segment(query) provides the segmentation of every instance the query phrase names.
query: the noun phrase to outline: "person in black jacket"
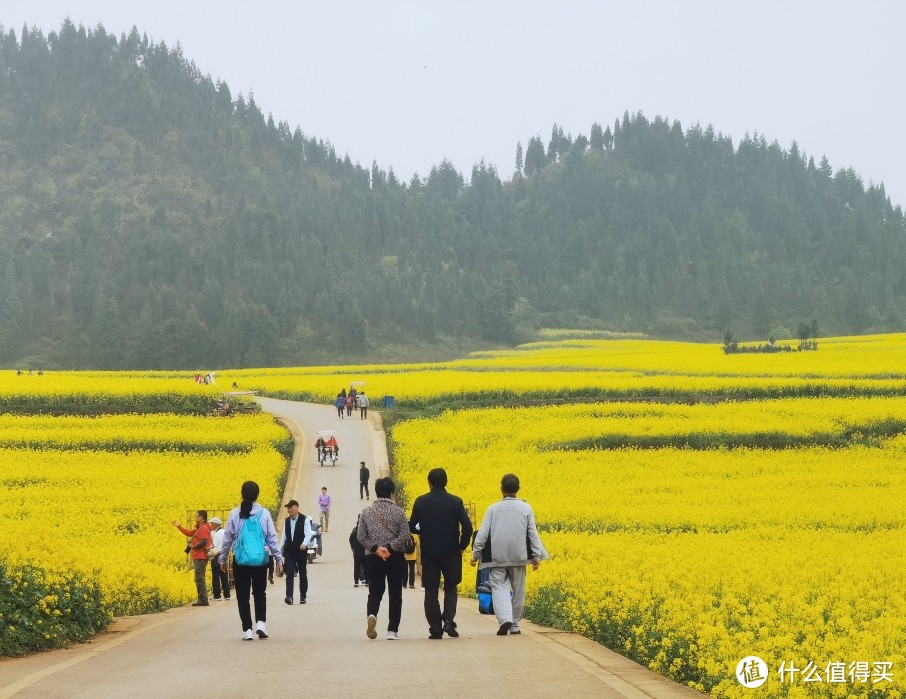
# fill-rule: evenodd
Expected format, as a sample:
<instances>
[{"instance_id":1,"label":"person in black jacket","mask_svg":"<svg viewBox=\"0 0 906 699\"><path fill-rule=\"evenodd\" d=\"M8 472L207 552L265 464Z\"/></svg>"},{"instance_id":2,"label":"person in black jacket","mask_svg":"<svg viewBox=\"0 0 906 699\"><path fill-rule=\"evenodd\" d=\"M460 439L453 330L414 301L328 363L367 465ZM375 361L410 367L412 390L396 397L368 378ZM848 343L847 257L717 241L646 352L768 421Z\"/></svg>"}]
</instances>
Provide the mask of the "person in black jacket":
<instances>
[{"instance_id":1,"label":"person in black jacket","mask_svg":"<svg viewBox=\"0 0 906 699\"><path fill-rule=\"evenodd\" d=\"M370 500L369 484L370 472L366 466L364 461L360 461L360 501L364 495L368 497L366 499Z\"/></svg>"},{"instance_id":2,"label":"person in black jacket","mask_svg":"<svg viewBox=\"0 0 906 699\"><path fill-rule=\"evenodd\" d=\"M424 604L425 615L429 625L429 639L442 639L444 631L451 637L458 637L455 620L457 600L457 586L462 578L462 552L468 547L473 530L473 526L465 510L462 499L446 492L447 474L443 468L435 468L428 473L430 492L419 497L415 500L409 522L410 531L420 535L422 574L422 583L425 591ZM438 599L441 575L443 575L444 603L442 613Z\"/></svg>"}]
</instances>

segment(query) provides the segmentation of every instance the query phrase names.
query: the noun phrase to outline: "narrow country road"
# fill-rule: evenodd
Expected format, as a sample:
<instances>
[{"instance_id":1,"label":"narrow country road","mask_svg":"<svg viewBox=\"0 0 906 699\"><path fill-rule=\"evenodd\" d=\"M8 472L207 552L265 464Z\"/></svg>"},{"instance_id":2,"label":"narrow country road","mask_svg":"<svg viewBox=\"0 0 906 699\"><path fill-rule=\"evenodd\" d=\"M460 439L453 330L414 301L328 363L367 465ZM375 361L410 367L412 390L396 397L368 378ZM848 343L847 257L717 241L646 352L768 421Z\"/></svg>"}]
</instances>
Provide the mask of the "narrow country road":
<instances>
[{"instance_id":1,"label":"narrow country road","mask_svg":"<svg viewBox=\"0 0 906 699\"><path fill-rule=\"evenodd\" d=\"M420 589L405 589L400 641L368 640L365 635L366 588L354 588L348 536L363 505L358 492L358 464L365 460L374 480L386 466L386 448L379 418L339 420L333 407L260 398L261 406L297 431L297 456L291 469L284 500L297 498L303 512L317 518L316 499L321 486L326 486L334 501L329 533L324 535L324 556L309 567L308 604L284 605L284 580L277 577L268 590L268 639L243 642L235 601L212 602L209 608L182 607L160 614L118 619L110 631L81 646L0 662L0 697L137 698L261 697L318 695L329 698L391 696L395 699L457 696L485 693L495 697L688 697L703 696L673 683L579 636L525 624L522 637L497 637L495 618L479 616L474 600L462 599L457 618L461 638L428 642ZM318 467L313 438L318 429L336 429L341 455L336 467ZM379 631L387 628L386 598L379 614ZM473 570L466 564L464 576L468 579Z\"/></svg>"}]
</instances>

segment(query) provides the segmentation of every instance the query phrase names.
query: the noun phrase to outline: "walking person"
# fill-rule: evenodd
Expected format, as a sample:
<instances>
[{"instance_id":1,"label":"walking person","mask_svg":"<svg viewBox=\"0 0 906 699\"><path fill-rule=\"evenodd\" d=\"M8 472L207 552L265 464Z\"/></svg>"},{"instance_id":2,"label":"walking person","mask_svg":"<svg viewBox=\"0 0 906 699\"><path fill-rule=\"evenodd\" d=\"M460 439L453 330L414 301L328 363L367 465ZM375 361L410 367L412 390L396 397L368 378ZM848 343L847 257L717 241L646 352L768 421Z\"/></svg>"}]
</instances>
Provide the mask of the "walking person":
<instances>
[{"instance_id":1,"label":"walking person","mask_svg":"<svg viewBox=\"0 0 906 699\"><path fill-rule=\"evenodd\" d=\"M462 555L468 546L473 530L473 526L465 510L462 499L447 492L447 473L442 467L430 470L427 479L431 490L415 500L409 522L410 531L420 535L422 582L424 589L424 609L429 628L429 639L442 639L444 633L453 638L458 637L455 620L458 596L457 587L462 579ZM444 602L442 612L438 599L441 574L443 578Z\"/></svg>"},{"instance_id":2,"label":"walking person","mask_svg":"<svg viewBox=\"0 0 906 699\"><path fill-rule=\"evenodd\" d=\"M403 582L405 588L408 578L408 589L415 589L416 568L420 550L420 537L416 534L412 534L415 545L411 552L407 550L404 554L407 568L407 576L405 576Z\"/></svg>"},{"instance_id":3,"label":"walking person","mask_svg":"<svg viewBox=\"0 0 906 699\"><path fill-rule=\"evenodd\" d=\"M344 419L345 407L345 395L338 394L335 400L334 404L337 409L339 418Z\"/></svg>"},{"instance_id":4,"label":"walking person","mask_svg":"<svg viewBox=\"0 0 906 699\"><path fill-rule=\"evenodd\" d=\"M222 545L224 534L224 530L222 526L222 520L218 517L212 517L209 522L212 531L213 547L217 557L210 559L211 565L213 596L213 600L220 600L221 596L227 600L231 600L229 577L227 572L222 571L218 563L219 557L219 553L222 549Z\"/></svg>"},{"instance_id":5,"label":"walking person","mask_svg":"<svg viewBox=\"0 0 906 699\"><path fill-rule=\"evenodd\" d=\"M226 525L220 556L221 571L226 572L230 551L234 553L233 575L238 609L243 629L243 641L254 640L253 626L250 605L250 593L254 597L255 631L260 639L269 638L266 629L266 587L268 555L273 555L276 559L277 572L283 574L283 559L272 517L269 512L256 502L260 491L258 484L253 481L246 481L241 488L242 503L231 511Z\"/></svg>"},{"instance_id":6,"label":"walking person","mask_svg":"<svg viewBox=\"0 0 906 699\"><path fill-rule=\"evenodd\" d=\"M357 398L357 402L360 412L360 419L364 420L367 419L367 414L369 405L369 401L364 391L359 394Z\"/></svg>"},{"instance_id":7,"label":"walking person","mask_svg":"<svg viewBox=\"0 0 906 699\"><path fill-rule=\"evenodd\" d=\"M326 486L321 487L321 493L318 499L318 503L320 510L319 522L322 531L326 533L329 529L329 522L330 510L332 502L332 498L327 492Z\"/></svg>"},{"instance_id":8,"label":"walking person","mask_svg":"<svg viewBox=\"0 0 906 699\"><path fill-rule=\"evenodd\" d=\"M369 484L370 472L366 466L364 461L360 461L360 501L362 498L364 492L366 499L370 500Z\"/></svg>"},{"instance_id":9,"label":"walking person","mask_svg":"<svg viewBox=\"0 0 906 699\"><path fill-rule=\"evenodd\" d=\"M349 538L349 541L353 556L354 582L354 587L358 587L361 585L369 585L369 579L365 565L366 552L364 548L357 538L358 524L359 519L353 528Z\"/></svg>"},{"instance_id":10,"label":"walking person","mask_svg":"<svg viewBox=\"0 0 906 699\"><path fill-rule=\"evenodd\" d=\"M354 395L347 395L344 400L344 404L346 409L346 417L351 418L352 412L356 404L356 399Z\"/></svg>"},{"instance_id":11,"label":"walking person","mask_svg":"<svg viewBox=\"0 0 906 699\"><path fill-rule=\"evenodd\" d=\"M520 487L519 478L513 474L505 474L500 482L503 499L491 505L487 510L474 542L471 561L473 567L481 560L480 569L489 568L493 607L499 626L497 636L520 634L520 622L523 616L525 596L526 566L531 563L533 570L537 570L541 560L546 560L549 556L539 537L532 508L527 502L516 497Z\"/></svg>"},{"instance_id":12,"label":"walking person","mask_svg":"<svg viewBox=\"0 0 906 699\"><path fill-rule=\"evenodd\" d=\"M288 515L285 519L280 541L280 548L283 553L285 562L286 589L285 604L293 605L294 578L297 571L299 576L299 584L300 604L306 604L308 588L307 567L307 554L309 545L314 535L311 518L299 513L299 503L293 499L285 505Z\"/></svg>"},{"instance_id":13,"label":"walking person","mask_svg":"<svg viewBox=\"0 0 906 699\"><path fill-rule=\"evenodd\" d=\"M191 606L209 606L207 591L206 575L207 559L206 550L212 546L212 537L210 528L207 522L207 510L198 510L195 515L196 527L190 530L182 527L179 521L171 522L181 533L190 538L187 548L191 559L194 571L194 579L197 591L197 600Z\"/></svg>"},{"instance_id":14,"label":"walking person","mask_svg":"<svg viewBox=\"0 0 906 699\"><path fill-rule=\"evenodd\" d=\"M402 584L405 567L403 551L409 538L409 528L405 513L391 498L396 488L391 477L378 478L375 483L376 501L361 512L357 529L357 539L367 552L365 563L369 578L369 591L367 605L367 623L366 634L369 639L375 639L377 635L376 629L377 617L385 589L388 593L389 613L387 640L397 640L402 608Z\"/></svg>"}]
</instances>

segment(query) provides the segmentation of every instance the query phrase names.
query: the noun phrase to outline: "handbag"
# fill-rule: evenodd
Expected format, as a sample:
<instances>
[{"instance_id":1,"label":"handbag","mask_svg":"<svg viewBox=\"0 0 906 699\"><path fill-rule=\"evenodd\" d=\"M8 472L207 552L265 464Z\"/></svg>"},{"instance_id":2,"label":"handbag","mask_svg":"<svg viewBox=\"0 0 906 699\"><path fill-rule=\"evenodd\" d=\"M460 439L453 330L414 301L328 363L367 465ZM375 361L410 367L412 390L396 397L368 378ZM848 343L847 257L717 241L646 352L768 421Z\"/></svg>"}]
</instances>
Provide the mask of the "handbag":
<instances>
[{"instance_id":1,"label":"handbag","mask_svg":"<svg viewBox=\"0 0 906 699\"><path fill-rule=\"evenodd\" d=\"M205 550L206 556L208 561L213 561L220 556L220 549L216 547L212 546Z\"/></svg>"}]
</instances>

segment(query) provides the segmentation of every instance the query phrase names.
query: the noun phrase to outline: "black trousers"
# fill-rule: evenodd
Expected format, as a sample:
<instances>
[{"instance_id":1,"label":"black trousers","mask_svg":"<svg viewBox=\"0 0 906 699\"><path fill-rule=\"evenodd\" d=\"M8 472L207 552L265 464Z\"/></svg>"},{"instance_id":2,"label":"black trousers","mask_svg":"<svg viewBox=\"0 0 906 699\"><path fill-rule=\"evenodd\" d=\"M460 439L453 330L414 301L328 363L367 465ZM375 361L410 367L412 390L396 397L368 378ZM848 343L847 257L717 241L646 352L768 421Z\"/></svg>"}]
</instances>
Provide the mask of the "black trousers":
<instances>
[{"instance_id":1,"label":"black trousers","mask_svg":"<svg viewBox=\"0 0 906 699\"><path fill-rule=\"evenodd\" d=\"M251 630L253 626L250 608L250 591L254 598L255 616L256 621L266 622L266 600L267 566L245 566L234 564L233 569L235 589L239 614L243 625L243 631Z\"/></svg>"},{"instance_id":2,"label":"black trousers","mask_svg":"<svg viewBox=\"0 0 906 699\"><path fill-rule=\"evenodd\" d=\"M288 552L284 554L284 573L286 577L286 597L293 599L294 577L298 570L299 578L299 587L300 599L306 599L308 590L307 565L307 552L300 551L298 552Z\"/></svg>"},{"instance_id":3,"label":"black trousers","mask_svg":"<svg viewBox=\"0 0 906 699\"><path fill-rule=\"evenodd\" d=\"M369 574L365 564L366 555L353 552L354 578L354 582L358 583L359 581L363 581L368 585L369 579Z\"/></svg>"},{"instance_id":4,"label":"black trousers","mask_svg":"<svg viewBox=\"0 0 906 699\"><path fill-rule=\"evenodd\" d=\"M416 574L416 560L406 560L407 567L408 571L408 587L414 587ZM407 582L404 576L404 584Z\"/></svg>"},{"instance_id":5,"label":"black trousers","mask_svg":"<svg viewBox=\"0 0 906 699\"><path fill-rule=\"evenodd\" d=\"M457 608L457 585L462 581L462 553L458 551L443 557L435 558L427 558L422 554L422 585L425 591L424 604L425 615L429 625L429 633L438 634L442 632L444 623L453 623ZM442 613L438 598L441 574L444 580L444 602Z\"/></svg>"},{"instance_id":6,"label":"black trousers","mask_svg":"<svg viewBox=\"0 0 906 699\"><path fill-rule=\"evenodd\" d=\"M367 481L360 481L360 500L363 496L363 494L370 499L369 485Z\"/></svg>"},{"instance_id":7,"label":"black trousers","mask_svg":"<svg viewBox=\"0 0 906 699\"><path fill-rule=\"evenodd\" d=\"M369 592L367 604L367 614L377 616L385 590L388 594L389 610L388 631L398 631L401 617L402 603L402 584L405 573L405 560L402 552L393 551L389 559L385 561L376 555L366 555L366 567L369 577Z\"/></svg>"},{"instance_id":8,"label":"black trousers","mask_svg":"<svg viewBox=\"0 0 906 699\"><path fill-rule=\"evenodd\" d=\"M215 598L221 597L221 593L228 600L230 597L230 590L228 573L222 571L219 564L219 556L211 562L212 582L213 594Z\"/></svg>"}]
</instances>

